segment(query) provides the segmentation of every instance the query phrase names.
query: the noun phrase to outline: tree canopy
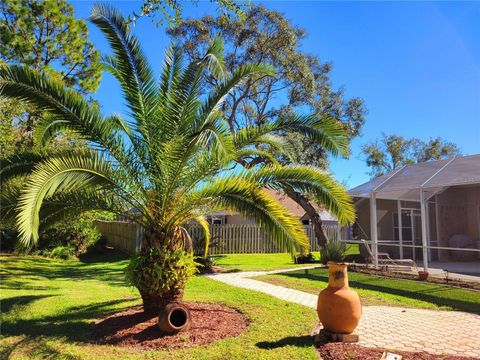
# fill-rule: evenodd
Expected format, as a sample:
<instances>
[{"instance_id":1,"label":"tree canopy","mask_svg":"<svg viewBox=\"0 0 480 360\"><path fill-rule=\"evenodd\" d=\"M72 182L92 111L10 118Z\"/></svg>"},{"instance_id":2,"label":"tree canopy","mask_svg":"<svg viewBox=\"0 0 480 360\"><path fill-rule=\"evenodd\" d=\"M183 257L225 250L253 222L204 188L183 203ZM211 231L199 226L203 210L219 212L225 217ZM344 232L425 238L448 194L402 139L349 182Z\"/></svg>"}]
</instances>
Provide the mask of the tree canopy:
<instances>
[{"instance_id":1,"label":"tree canopy","mask_svg":"<svg viewBox=\"0 0 480 360\"><path fill-rule=\"evenodd\" d=\"M84 94L96 91L100 82L101 72L100 55L88 38L88 30L85 21L75 18L73 8L66 0L47 0L43 1L23 0L6 0L1 2L0 8L2 13L0 20L0 66L6 64L27 66L32 69L41 71ZM2 129L0 142L5 143L5 152L30 150L33 146L33 135L35 131L35 124L41 116L41 111L33 106L28 106L2 98L0 102L0 122Z\"/></svg>"},{"instance_id":2,"label":"tree canopy","mask_svg":"<svg viewBox=\"0 0 480 360\"><path fill-rule=\"evenodd\" d=\"M179 25L183 21L182 16L184 4L196 5L197 1L195 0L144 0L140 10L134 12L130 19L134 21L143 16L148 16L157 20L160 25L165 21L171 26ZM244 11L247 7L247 1L227 0L210 0L210 2L215 4L218 11L229 17L235 17L241 20L244 16Z\"/></svg>"},{"instance_id":3,"label":"tree canopy","mask_svg":"<svg viewBox=\"0 0 480 360\"><path fill-rule=\"evenodd\" d=\"M460 150L456 144L447 141L439 137L435 138L431 138L427 141L416 138L412 138L408 139L398 135L390 135L382 134L382 138L369 142L362 147L362 152L365 157L366 163L371 169L370 176L377 177L411 163L416 163L449 158L460 155Z\"/></svg>"},{"instance_id":4,"label":"tree canopy","mask_svg":"<svg viewBox=\"0 0 480 360\"><path fill-rule=\"evenodd\" d=\"M62 80L67 86L74 87L83 92L92 92L96 90L99 84L101 73L99 61L99 54L87 37L88 31L86 23L82 20L74 18L74 9L66 0L46 0L42 1L24 0L3 0L1 4L2 18L0 18L0 56L3 61L9 64L19 64L43 71Z\"/></svg>"},{"instance_id":5,"label":"tree canopy","mask_svg":"<svg viewBox=\"0 0 480 360\"><path fill-rule=\"evenodd\" d=\"M276 77L266 76L251 78L229 94L222 109L225 113L231 131L247 126L256 126L293 113L298 110L315 113L320 117L329 117L341 123L351 137L358 135L365 120L365 105L360 98L346 99L343 88L334 89L330 79L332 64L301 50L302 41L307 37L306 31L291 24L285 16L279 12L267 9L260 5L254 5L246 11L244 19L238 19L221 16L216 17L206 16L199 19L187 19L180 25L167 31L174 40L181 43L190 59L198 59L216 33L221 34L225 41L225 64L228 69L234 69L244 63L265 63L276 69ZM325 154L320 143L310 143L307 138L301 138L304 142L303 147L312 149L307 163L318 165L325 164ZM304 149L292 148L298 162L305 157L299 152ZM215 86L219 80L214 77L207 80L211 86ZM292 137L291 142L298 142L299 137Z\"/></svg>"}]
</instances>

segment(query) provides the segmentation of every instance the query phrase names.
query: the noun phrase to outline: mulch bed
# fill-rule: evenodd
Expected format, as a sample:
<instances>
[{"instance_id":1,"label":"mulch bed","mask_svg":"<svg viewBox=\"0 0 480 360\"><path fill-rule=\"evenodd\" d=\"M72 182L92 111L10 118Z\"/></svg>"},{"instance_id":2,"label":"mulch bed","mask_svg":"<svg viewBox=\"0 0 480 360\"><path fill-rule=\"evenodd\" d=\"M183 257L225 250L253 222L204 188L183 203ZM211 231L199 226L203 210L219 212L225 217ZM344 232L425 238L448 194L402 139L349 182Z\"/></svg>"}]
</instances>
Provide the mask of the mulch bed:
<instances>
[{"instance_id":1,"label":"mulch bed","mask_svg":"<svg viewBox=\"0 0 480 360\"><path fill-rule=\"evenodd\" d=\"M347 359L352 360L377 360L381 359L383 353L388 350L384 349L362 347L356 344L340 343L328 343L318 347L317 349L322 360L343 360ZM470 360L473 358L467 357L448 355L437 355L424 352L414 352L390 351L394 353L402 356L402 360Z\"/></svg>"},{"instance_id":2,"label":"mulch bed","mask_svg":"<svg viewBox=\"0 0 480 360\"><path fill-rule=\"evenodd\" d=\"M157 316L153 317L144 313L141 307L136 307L113 314L95 323L93 334L93 339L96 343L105 344L149 350L163 348L170 348L189 347L208 344L214 341L239 335L246 330L249 322L245 315L227 306L192 302L186 303L191 313L192 322L189 329L174 335L163 334L157 326Z\"/></svg>"}]
</instances>

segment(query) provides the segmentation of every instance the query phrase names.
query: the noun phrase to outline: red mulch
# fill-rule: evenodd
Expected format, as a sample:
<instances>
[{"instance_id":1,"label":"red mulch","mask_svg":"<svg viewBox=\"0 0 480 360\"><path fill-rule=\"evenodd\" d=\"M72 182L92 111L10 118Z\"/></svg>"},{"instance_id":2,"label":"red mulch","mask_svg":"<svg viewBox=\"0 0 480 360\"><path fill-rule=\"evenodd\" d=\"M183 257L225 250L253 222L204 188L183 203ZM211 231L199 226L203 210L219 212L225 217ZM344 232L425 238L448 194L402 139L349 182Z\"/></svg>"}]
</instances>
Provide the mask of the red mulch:
<instances>
[{"instance_id":1,"label":"red mulch","mask_svg":"<svg viewBox=\"0 0 480 360\"><path fill-rule=\"evenodd\" d=\"M202 303L188 302L187 305L191 313L192 322L189 329L174 335L163 334L157 326L158 317L147 316L139 306L109 316L96 323L93 333L94 341L101 344L112 344L117 346L132 347L148 350L160 348L167 348L188 347L207 344L217 340L237 336L246 330L248 325L248 320L243 314L226 306Z\"/></svg>"},{"instance_id":2,"label":"red mulch","mask_svg":"<svg viewBox=\"0 0 480 360\"><path fill-rule=\"evenodd\" d=\"M372 348L361 347L358 344L340 343L328 343L318 347L318 351L322 360L343 360L347 359L352 360L379 360L386 349ZM402 356L402 360L470 360L474 358L449 355L436 355L424 352L415 352L389 351Z\"/></svg>"}]
</instances>

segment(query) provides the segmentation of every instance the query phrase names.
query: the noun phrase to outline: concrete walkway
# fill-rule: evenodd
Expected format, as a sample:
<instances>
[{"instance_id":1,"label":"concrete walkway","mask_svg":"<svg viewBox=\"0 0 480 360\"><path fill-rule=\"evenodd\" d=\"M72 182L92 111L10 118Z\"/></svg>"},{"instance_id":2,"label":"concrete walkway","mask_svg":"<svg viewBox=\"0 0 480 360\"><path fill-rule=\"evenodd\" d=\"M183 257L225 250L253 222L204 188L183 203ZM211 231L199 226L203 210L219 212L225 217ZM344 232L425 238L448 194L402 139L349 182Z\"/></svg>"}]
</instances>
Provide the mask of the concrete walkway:
<instances>
[{"instance_id":1,"label":"concrete walkway","mask_svg":"<svg viewBox=\"0 0 480 360\"><path fill-rule=\"evenodd\" d=\"M360 336L359 345L370 347L380 347L393 350L410 351L424 351L436 354L443 354L460 355L480 358L480 316L457 311L441 311L382 306L364 306L362 318L356 331ZM212 279L231 285L268 294L283 300L295 303L316 309L317 296L296 290L274 285L253 279L252 277L269 274L313 268L314 266L291 269L263 272L243 272L206 275Z\"/></svg>"}]
</instances>

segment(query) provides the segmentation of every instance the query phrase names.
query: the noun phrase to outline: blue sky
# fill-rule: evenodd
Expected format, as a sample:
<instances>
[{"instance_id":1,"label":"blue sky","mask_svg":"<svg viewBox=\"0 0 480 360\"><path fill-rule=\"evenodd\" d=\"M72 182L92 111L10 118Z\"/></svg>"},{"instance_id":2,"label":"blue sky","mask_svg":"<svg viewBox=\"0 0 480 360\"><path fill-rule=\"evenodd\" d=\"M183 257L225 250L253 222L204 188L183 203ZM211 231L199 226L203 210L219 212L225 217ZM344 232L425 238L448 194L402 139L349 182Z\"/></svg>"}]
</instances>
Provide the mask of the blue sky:
<instances>
[{"instance_id":1,"label":"blue sky","mask_svg":"<svg viewBox=\"0 0 480 360\"><path fill-rule=\"evenodd\" d=\"M369 180L368 170L360 153L361 145L380 136L384 132L425 139L438 136L458 144L464 154L480 153L480 2L359 2L283 1L265 1L264 6L283 12L292 23L305 29L309 35L302 45L303 50L333 63L332 79L335 86L345 88L347 96L358 96L364 99L369 112L361 136L353 141L351 158L347 159L332 159L330 167L336 178L352 187ZM163 57L163 53L169 42L163 27L158 27L148 19L142 19L134 29L155 69L159 68ZM106 112L120 112L124 109L119 89L114 80L108 75L103 78L99 91L95 96L102 104ZM186 5L185 16L197 17L216 12L208 1L200 1L198 6ZM109 50L103 36L90 24L90 38L99 49L105 52ZM77 17L87 18L92 2L88 1L73 1ZM142 2L117 1L116 5L127 15L138 8Z\"/></svg>"}]
</instances>

